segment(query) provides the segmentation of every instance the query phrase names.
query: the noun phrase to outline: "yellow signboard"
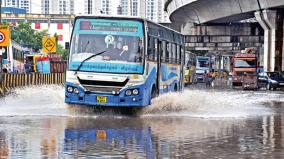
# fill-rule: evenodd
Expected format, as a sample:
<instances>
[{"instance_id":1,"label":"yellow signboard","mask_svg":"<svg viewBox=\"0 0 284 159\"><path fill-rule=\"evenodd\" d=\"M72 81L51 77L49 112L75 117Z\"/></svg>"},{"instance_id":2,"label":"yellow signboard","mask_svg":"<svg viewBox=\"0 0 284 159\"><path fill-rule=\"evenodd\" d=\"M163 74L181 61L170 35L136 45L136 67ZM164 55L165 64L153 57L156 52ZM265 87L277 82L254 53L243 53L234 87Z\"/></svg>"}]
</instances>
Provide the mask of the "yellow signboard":
<instances>
[{"instance_id":1,"label":"yellow signboard","mask_svg":"<svg viewBox=\"0 0 284 159\"><path fill-rule=\"evenodd\" d=\"M0 46L6 46L6 47L10 45L10 29L8 25L0 25Z\"/></svg>"},{"instance_id":2,"label":"yellow signboard","mask_svg":"<svg viewBox=\"0 0 284 159\"><path fill-rule=\"evenodd\" d=\"M42 44L43 52L46 53L56 53L57 49L57 45L55 37L50 37L44 36L42 40Z\"/></svg>"}]
</instances>

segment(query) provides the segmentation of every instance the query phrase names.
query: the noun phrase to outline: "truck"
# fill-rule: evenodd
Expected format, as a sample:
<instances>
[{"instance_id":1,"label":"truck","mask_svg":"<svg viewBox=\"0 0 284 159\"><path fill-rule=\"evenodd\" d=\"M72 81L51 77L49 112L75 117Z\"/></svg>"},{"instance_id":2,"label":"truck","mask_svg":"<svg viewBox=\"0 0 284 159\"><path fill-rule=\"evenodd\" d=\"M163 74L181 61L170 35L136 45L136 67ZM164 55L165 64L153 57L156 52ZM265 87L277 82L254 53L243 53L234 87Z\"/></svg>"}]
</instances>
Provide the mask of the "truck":
<instances>
[{"instance_id":1,"label":"truck","mask_svg":"<svg viewBox=\"0 0 284 159\"><path fill-rule=\"evenodd\" d=\"M255 54L249 53L237 53L239 54L235 54L233 59L232 82L233 87L238 86L242 86L243 89L257 89L258 85L257 84L258 77L257 79L257 58Z\"/></svg>"}]
</instances>

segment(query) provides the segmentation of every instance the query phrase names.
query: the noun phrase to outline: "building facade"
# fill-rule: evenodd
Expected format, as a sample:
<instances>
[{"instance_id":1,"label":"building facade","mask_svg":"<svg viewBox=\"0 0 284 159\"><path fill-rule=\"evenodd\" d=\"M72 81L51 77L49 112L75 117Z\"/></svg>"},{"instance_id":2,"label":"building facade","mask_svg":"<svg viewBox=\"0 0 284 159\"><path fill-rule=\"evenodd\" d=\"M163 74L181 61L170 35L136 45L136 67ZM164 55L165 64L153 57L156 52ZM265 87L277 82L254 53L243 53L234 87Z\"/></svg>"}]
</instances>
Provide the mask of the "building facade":
<instances>
[{"instance_id":1,"label":"building facade","mask_svg":"<svg viewBox=\"0 0 284 159\"><path fill-rule=\"evenodd\" d=\"M140 10L141 9L140 6L140 1L138 0L120 0L119 6L117 7L121 7L121 15L130 16L139 16Z\"/></svg>"},{"instance_id":2,"label":"building facade","mask_svg":"<svg viewBox=\"0 0 284 159\"><path fill-rule=\"evenodd\" d=\"M163 5L165 0L2 0L2 6L8 7L12 7L26 9L27 13L38 14L59 14L66 15L70 14L81 15L85 14L92 15L111 15L115 16L117 15L134 16L146 18L156 22L169 22L167 14L163 11Z\"/></svg>"},{"instance_id":3,"label":"building facade","mask_svg":"<svg viewBox=\"0 0 284 159\"><path fill-rule=\"evenodd\" d=\"M26 13L37 14L74 14L74 0L2 0L2 6L5 7L12 7L24 9L26 10Z\"/></svg>"},{"instance_id":4,"label":"building facade","mask_svg":"<svg viewBox=\"0 0 284 159\"><path fill-rule=\"evenodd\" d=\"M121 7L121 15L130 16L137 16L149 19L156 22L169 22L167 14L165 13L163 9L163 5L165 0L120 0L119 7Z\"/></svg>"},{"instance_id":5,"label":"building facade","mask_svg":"<svg viewBox=\"0 0 284 159\"><path fill-rule=\"evenodd\" d=\"M74 14L74 0L41 0L40 9L41 7L40 13L43 14L64 14L62 15L70 14ZM35 10L31 13L38 14L38 11ZM32 3L35 3L36 0L32 0Z\"/></svg>"},{"instance_id":6,"label":"building facade","mask_svg":"<svg viewBox=\"0 0 284 159\"><path fill-rule=\"evenodd\" d=\"M2 2L2 6L5 7L13 7L18 8L25 9L27 13L31 13L31 0L1 0Z\"/></svg>"}]
</instances>

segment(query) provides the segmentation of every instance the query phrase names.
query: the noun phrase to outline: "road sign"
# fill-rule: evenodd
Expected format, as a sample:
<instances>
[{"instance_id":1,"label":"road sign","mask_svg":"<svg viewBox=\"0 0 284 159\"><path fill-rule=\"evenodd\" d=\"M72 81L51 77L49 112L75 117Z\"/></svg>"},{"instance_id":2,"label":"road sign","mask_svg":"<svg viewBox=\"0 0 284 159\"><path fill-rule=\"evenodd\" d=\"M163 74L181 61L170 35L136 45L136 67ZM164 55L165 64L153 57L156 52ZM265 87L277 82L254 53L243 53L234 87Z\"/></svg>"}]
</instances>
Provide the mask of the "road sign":
<instances>
[{"instance_id":1,"label":"road sign","mask_svg":"<svg viewBox=\"0 0 284 159\"><path fill-rule=\"evenodd\" d=\"M44 36L42 40L42 45L44 54L45 53L56 53L57 49L57 45L55 37L50 37Z\"/></svg>"},{"instance_id":2,"label":"road sign","mask_svg":"<svg viewBox=\"0 0 284 159\"><path fill-rule=\"evenodd\" d=\"M0 46L9 46L10 44L10 29L8 25L0 25Z\"/></svg>"}]
</instances>

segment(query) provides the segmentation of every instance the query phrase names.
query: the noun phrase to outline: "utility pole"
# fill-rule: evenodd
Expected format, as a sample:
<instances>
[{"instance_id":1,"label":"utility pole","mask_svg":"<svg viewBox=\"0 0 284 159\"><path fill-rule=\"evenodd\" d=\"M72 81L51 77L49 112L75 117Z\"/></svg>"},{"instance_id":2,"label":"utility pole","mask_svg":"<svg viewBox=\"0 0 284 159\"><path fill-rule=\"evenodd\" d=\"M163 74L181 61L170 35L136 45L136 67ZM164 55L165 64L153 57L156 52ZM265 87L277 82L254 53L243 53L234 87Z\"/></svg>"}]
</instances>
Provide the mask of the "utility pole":
<instances>
[{"instance_id":1,"label":"utility pole","mask_svg":"<svg viewBox=\"0 0 284 159\"><path fill-rule=\"evenodd\" d=\"M1 80L2 76L2 74L3 68L2 70L3 64L3 60L2 59L3 55L2 54L2 50L0 53L0 83L2 79ZM0 0L0 26L2 23L2 0Z\"/></svg>"}]
</instances>

